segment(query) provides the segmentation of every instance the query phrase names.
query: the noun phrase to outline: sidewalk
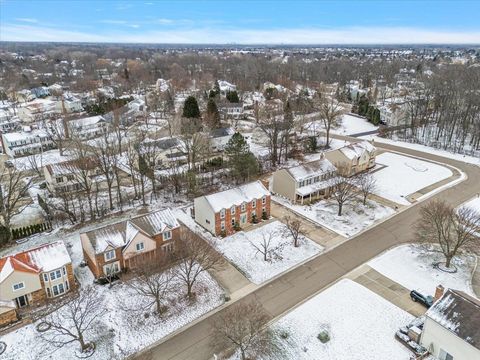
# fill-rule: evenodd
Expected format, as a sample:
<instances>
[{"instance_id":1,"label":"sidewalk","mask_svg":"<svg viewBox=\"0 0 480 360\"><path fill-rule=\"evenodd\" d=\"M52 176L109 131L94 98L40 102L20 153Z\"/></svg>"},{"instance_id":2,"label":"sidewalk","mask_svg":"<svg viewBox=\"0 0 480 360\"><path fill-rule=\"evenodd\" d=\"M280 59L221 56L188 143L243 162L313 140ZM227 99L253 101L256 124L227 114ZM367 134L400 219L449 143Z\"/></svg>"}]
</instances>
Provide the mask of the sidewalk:
<instances>
[{"instance_id":1,"label":"sidewalk","mask_svg":"<svg viewBox=\"0 0 480 360\"><path fill-rule=\"evenodd\" d=\"M480 263L479 265L480 260L478 256L476 256L476 265L472 275L472 287L475 294L479 299L480 297Z\"/></svg>"}]
</instances>

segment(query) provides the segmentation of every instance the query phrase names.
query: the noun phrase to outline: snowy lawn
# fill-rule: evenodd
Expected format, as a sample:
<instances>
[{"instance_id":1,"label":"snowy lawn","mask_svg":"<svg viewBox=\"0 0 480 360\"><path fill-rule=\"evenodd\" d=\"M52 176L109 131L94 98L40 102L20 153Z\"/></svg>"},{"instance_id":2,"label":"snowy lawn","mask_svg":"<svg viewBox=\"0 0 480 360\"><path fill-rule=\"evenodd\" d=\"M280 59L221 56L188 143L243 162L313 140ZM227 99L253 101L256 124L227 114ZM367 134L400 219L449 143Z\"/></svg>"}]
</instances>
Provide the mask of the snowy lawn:
<instances>
[{"instance_id":1,"label":"snowy lawn","mask_svg":"<svg viewBox=\"0 0 480 360\"><path fill-rule=\"evenodd\" d=\"M471 285L471 280L472 270L475 263L474 255L454 257L453 263L459 270L455 273L448 273L434 268L432 264L445 260L441 253L437 253L428 252L419 245L402 245L386 252L368 263L373 268L385 276L411 290L417 290L424 294L433 296L436 286L441 284L446 288L450 288L463 291L475 297Z\"/></svg>"},{"instance_id":2,"label":"snowy lawn","mask_svg":"<svg viewBox=\"0 0 480 360\"><path fill-rule=\"evenodd\" d=\"M161 317L151 314L147 317L143 315L148 311L136 311L140 302L146 300L139 297L131 288L120 282L111 287L95 285L96 291L100 292L102 303L97 305L108 309L107 314L98 319L87 336L87 341L95 341L97 347L96 351L90 359L119 359L124 358L155 342L213 309L223 304L223 291L208 273L203 273L199 275L195 291L197 296L194 304L189 304L183 293L183 288L171 292L168 301L168 312ZM1 358L10 360L25 359L73 359L78 346L77 342L70 344L60 349L56 349L39 337L34 325L31 324L2 336L2 340L7 344L7 349Z\"/></svg>"},{"instance_id":3,"label":"snowy lawn","mask_svg":"<svg viewBox=\"0 0 480 360\"><path fill-rule=\"evenodd\" d=\"M403 205L408 205L411 203L405 198L421 189L454 175L451 170L443 166L429 162L409 157L394 153L386 152L376 156L376 163L387 167L373 173L376 183L377 189L375 193L384 198Z\"/></svg>"},{"instance_id":4,"label":"snowy lawn","mask_svg":"<svg viewBox=\"0 0 480 360\"><path fill-rule=\"evenodd\" d=\"M412 321L413 316L397 307L364 287L350 280L344 279L335 284L298 307L277 321L272 327L281 334L289 336L285 339L279 338L283 349L284 359L309 360L327 359L332 360L362 360L369 359L408 360L411 353L393 337L398 328ZM331 340L324 344L317 337L322 330L327 330Z\"/></svg>"},{"instance_id":5,"label":"snowy lawn","mask_svg":"<svg viewBox=\"0 0 480 360\"><path fill-rule=\"evenodd\" d=\"M480 157L478 157L456 153L419 144L405 142L382 138L377 136L368 135L361 138L369 140L375 140L375 142L388 144L406 148L423 152L455 160L473 164L480 166Z\"/></svg>"},{"instance_id":6,"label":"snowy lawn","mask_svg":"<svg viewBox=\"0 0 480 360\"><path fill-rule=\"evenodd\" d=\"M286 228L284 224L279 221L275 221L246 232L242 231L238 232L231 236L221 239L214 240L213 245L220 252L255 284L260 284L268 280L307 259L322 252L323 248L308 238L302 238L300 247L294 247L292 237L283 234ZM258 252L252 244L252 243L259 247L264 240L264 236L266 241L270 240L270 249L276 249L268 260L270 261L265 261L262 253ZM269 235L272 234L271 241Z\"/></svg>"},{"instance_id":7,"label":"snowy lawn","mask_svg":"<svg viewBox=\"0 0 480 360\"><path fill-rule=\"evenodd\" d=\"M369 226L378 221L395 213L393 209L380 204L372 200L367 200L367 205L364 206L360 200L350 203L344 205L342 211L342 216L338 216L338 203L333 199L325 199L309 205L303 205L291 204L288 200L274 196L275 201L324 227L336 232L343 236L348 237L355 235Z\"/></svg>"},{"instance_id":8,"label":"snowy lawn","mask_svg":"<svg viewBox=\"0 0 480 360\"><path fill-rule=\"evenodd\" d=\"M379 126L376 126L366 120L366 119L351 115L345 114L339 122L339 127L332 129L332 133L343 135L351 135L371 131L377 130Z\"/></svg>"},{"instance_id":9,"label":"snowy lawn","mask_svg":"<svg viewBox=\"0 0 480 360\"><path fill-rule=\"evenodd\" d=\"M470 208L480 214L480 196L478 196L470 200L464 204L462 205L468 208Z\"/></svg>"}]
</instances>

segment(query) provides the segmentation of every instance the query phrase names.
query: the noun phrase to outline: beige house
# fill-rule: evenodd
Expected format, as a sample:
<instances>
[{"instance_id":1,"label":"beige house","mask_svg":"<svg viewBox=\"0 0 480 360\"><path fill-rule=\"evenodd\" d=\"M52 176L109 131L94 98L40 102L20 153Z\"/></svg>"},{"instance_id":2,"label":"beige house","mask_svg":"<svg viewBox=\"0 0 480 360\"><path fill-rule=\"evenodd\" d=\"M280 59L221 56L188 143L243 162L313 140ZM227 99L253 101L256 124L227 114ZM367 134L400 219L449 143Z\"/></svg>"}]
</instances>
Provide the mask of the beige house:
<instances>
[{"instance_id":1,"label":"beige house","mask_svg":"<svg viewBox=\"0 0 480 360\"><path fill-rule=\"evenodd\" d=\"M330 179L336 175L336 167L328 160L322 157L320 160L285 169L281 169L274 172L272 180L272 192L286 198L294 203L306 204L311 202L328 196L330 192Z\"/></svg>"},{"instance_id":2,"label":"beige house","mask_svg":"<svg viewBox=\"0 0 480 360\"><path fill-rule=\"evenodd\" d=\"M70 256L62 240L54 243L47 244L19 253L9 256L0 259L0 300L9 302L13 301L17 308L22 308L31 305L39 305L44 302L47 298L53 298L64 294L75 287L75 283Z\"/></svg>"},{"instance_id":3,"label":"beige house","mask_svg":"<svg viewBox=\"0 0 480 360\"><path fill-rule=\"evenodd\" d=\"M422 331L420 342L436 359L443 360L461 360L480 359L480 301L460 291L448 289L445 294L428 309Z\"/></svg>"},{"instance_id":4,"label":"beige house","mask_svg":"<svg viewBox=\"0 0 480 360\"><path fill-rule=\"evenodd\" d=\"M367 141L361 141L363 142L354 143L347 145L338 149L329 151L324 154L326 159L327 159L338 168L341 167L345 167L345 175L352 176L367 170L375 166L375 160L377 152L376 147Z\"/></svg>"}]
</instances>

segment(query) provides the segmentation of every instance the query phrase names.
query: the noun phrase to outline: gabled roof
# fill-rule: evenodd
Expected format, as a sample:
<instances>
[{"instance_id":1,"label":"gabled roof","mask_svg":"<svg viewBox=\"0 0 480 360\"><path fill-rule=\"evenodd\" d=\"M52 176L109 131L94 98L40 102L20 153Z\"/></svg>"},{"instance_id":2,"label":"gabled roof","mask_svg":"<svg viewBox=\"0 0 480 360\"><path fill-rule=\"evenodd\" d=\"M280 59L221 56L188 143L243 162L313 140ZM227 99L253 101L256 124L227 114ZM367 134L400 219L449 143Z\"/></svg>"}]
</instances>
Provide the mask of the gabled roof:
<instances>
[{"instance_id":1,"label":"gabled roof","mask_svg":"<svg viewBox=\"0 0 480 360\"><path fill-rule=\"evenodd\" d=\"M91 157L85 157L85 158L69 160L53 164L46 165L47 171L53 176L63 175L67 175L77 173L82 170L86 171L87 170L92 170L99 167L98 161Z\"/></svg>"},{"instance_id":2,"label":"gabled roof","mask_svg":"<svg viewBox=\"0 0 480 360\"><path fill-rule=\"evenodd\" d=\"M169 229L175 228L179 226L178 222L170 209L164 209L121 222L110 225L84 233L92 245L96 254L103 253L108 247L117 248L121 248L128 245L135 236L140 232L144 233L146 236L153 237Z\"/></svg>"},{"instance_id":3,"label":"gabled roof","mask_svg":"<svg viewBox=\"0 0 480 360\"><path fill-rule=\"evenodd\" d=\"M442 297L426 312L426 316L430 318L468 343L480 350L480 301L460 291L448 289Z\"/></svg>"},{"instance_id":4,"label":"gabled roof","mask_svg":"<svg viewBox=\"0 0 480 360\"><path fill-rule=\"evenodd\" d=\"M14 271L18 271L23 272L37 274L41 272L46 272L57 269L71 262L67 249L62 241L58 241L53 243L47 244L12 255L4 257L0 259L0 283Z\"/></svg>"},{"instance_id":5,"label":"gabled roof","mask_svg":"<svg viewBox=\"0 0 480 360\"><path fill-rule=\"evenodd\" d=\"M320 176L327 173L336 171L336 167L327 159L322 159L320 160L314 161L286 169L291 176L297 181L301 181L304 179L316 176Z\"/></svg>"},{"instance_id":6,"label":"gabled roof","mask_svg":"<svg viewBox=\"0 0 480 360\"><path fill-rule=\"evenodd\" d=\"M338 151L339 151L345 155L348 159L352 159L359 158L366 152L370 153L374 151L376 148L371 144L367 141L361 141L363 142L354 143L350 144L338 149Z\"/></svg>"},{"instance_id":7,"label":"gabled roof","mask_svg":"<svg viewBox=\"0 0 480 360\"><path fill-rule=\"evenodd\" d=\"M220 192L204 196L204 197L210 205L212 209L215 213L223 209L227 209L234 205L238 206L244 203L249 202L255 199L259 199L265 196L270 195L270 193L260 181L256 181L235 188Z\"/></svg>"}]
</instances>

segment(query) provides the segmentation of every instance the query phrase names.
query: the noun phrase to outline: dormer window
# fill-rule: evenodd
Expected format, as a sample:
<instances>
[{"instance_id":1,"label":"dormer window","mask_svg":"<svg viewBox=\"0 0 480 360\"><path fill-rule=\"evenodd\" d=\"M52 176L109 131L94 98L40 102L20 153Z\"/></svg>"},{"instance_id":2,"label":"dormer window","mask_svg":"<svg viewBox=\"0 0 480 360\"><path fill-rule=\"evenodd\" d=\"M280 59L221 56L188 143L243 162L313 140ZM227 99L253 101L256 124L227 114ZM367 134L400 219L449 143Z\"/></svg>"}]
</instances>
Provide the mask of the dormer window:
<instances>
[{"instance_id":1,"label":"dormer window","mask_svg":"<svg viewBox=\"0 0 480 360\"><path fill-rule=\"evenodd\" d=\"M116 255L115 256L115 252L114 250L110 250L106 252L105 253L104 255L105 261L109 261L113 259L115 259Z\"/></svg>"}]
</instances>

